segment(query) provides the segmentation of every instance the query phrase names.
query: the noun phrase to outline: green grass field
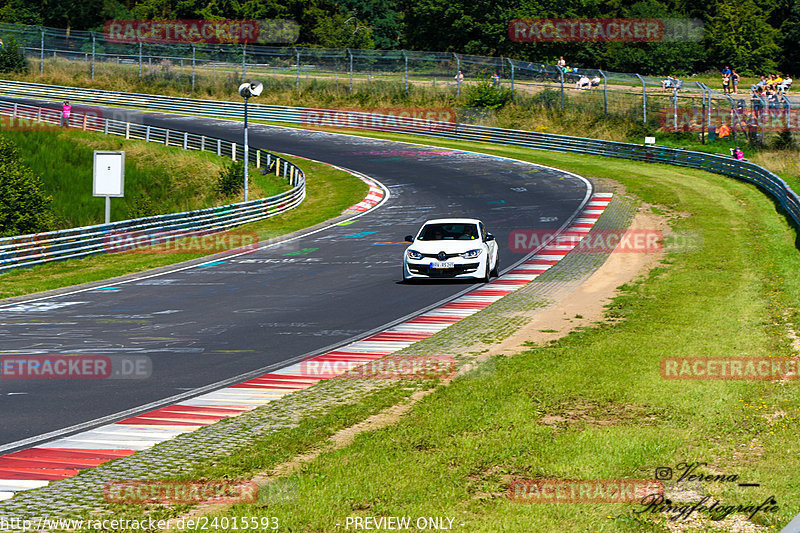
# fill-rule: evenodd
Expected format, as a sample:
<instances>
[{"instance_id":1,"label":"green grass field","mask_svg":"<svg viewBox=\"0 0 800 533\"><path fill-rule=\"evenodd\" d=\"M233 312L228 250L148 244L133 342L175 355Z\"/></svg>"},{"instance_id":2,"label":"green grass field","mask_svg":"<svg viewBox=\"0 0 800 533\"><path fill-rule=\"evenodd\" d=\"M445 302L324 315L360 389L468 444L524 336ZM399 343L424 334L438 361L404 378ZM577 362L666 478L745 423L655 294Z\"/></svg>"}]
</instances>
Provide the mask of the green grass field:
<instances>
[{"instance_id":1,"label":"green grass field","mask_svg":"<svg viewBox=\"0 0 800 533\"><path fill-rule=\"evenodd\" d=\"M637 513L644 507L633 503L536 503L511 501L507 494L511 479L653 479L655 468L693 461L707 462L704 473L736 474L741 481L761 484L747 488L724 482L691 483L674 499L679 504L694 504L705 494L727 505L759 504L772 495L778 502L778 512L757 514L751 522L778 529L795 516L800 499L797 486L800 399L796 382L720 381L670 381L662 379L658 366L664 357L697 356L796 356L791 340L799 327L800 256L795 246L796 232L756 188L708 173L660 165L649 165L585 156L571 156L513 148L431 141L441 146L471 149L547 164L589 176L618 180L639 200L687 215L672 218L673 229L699 231L704 245L698 251L670 255L644 280L626 285L608 308L608 316L625 320L577 331L550 345L536 347L509 358L501 358L425 398L395 426L359 435L351 446L325 453L282 481L294 487L293 499L267 506L241 505L211 516L278 517L282 529L294 531L330 531L343 528L348 517L453 517L454 529L465 531L668 531L667 524L689 531L728 531L731 525L697 520L704 515L696 513L688 520L669 520L665 513ZM274 467L281 454L275 453L256 461L247 456L228 458L197 472L219 477L248 475ZM279 445L280 438L266 435L258 448ZM293 448L302 454L303 446L294 441Z\"/></svg>"}]
</instances>

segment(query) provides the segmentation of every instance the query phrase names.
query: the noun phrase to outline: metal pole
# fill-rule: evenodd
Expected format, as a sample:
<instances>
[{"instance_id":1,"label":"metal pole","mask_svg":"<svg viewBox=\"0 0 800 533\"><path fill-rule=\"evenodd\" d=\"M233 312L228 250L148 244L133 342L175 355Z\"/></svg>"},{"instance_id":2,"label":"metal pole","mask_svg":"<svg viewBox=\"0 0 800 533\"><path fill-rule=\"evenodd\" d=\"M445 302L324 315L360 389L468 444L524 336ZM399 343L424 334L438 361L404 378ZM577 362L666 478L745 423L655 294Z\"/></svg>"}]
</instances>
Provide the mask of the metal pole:
<instances>
[{"instance_id":1,"label":"metal pole","mask_svg":"<svg viewBox=\"0 0 800 533\"><path fill-rule=\"evenodd\" d=\"M702 91L702 103L701 126L701 144L705 144L705 124L706 102L706 92L705 87L698 82L695 82Z\"/></svg>"},{"instance_id":2,"label":"metal pole","mask_svg":"<svg viewBox=\"0 0 800 533\"><path fill-rule=\"evenodd\" d=\"M674 132L678 132L677 111L677 87L673 87L673 92L674 90L673 97L674 119Z\"/></svg>"},{"instance_id":3,"label":"metal pole","mask_svg":"<svg viewBox=\"0 0 800 533\"><path fill-rule=\"evenodd\" d=\"M711 89L705 84L703 84L706 89L708 93L707 119L707 129L710 135L711 127L711 111L712 101L711 96L712 98Z\"/></svg>"},{"instance_id":4,"label":"metal pole","mask_svg":"<svg viewBox=\"0 0 800 533\"><path fill-rule=\"evenodd\" d=\"M408 60L406 52L403 50L401 50L402 55L404 59L404 89L407 93L408 89Z\"/></svg>"},{"instance_id":5,"label":"metal pole","mask_svg":"<svg viewBox=\"0 0 800 533\"><path fill-rule=\"evenodd\" d=\"M138 75L140 80L142 77L142 42L140 39L139 44L139 71Z\"/></svg>"},{"instance_id":6,"label":"metal pole","mask_svg":"<svg viewBox=\"0 0 800 533\"><path fill-rule=\"evenodd\" d=\"M44 45L45 35L44 28L41 28L41 36L40 57L40 74L43 73L44 53Z\"/></svg>"},{"instance_id":7,"label":"metal pole","mask_svg":"<svg viewBox=\"0 0 800 533\"><path fill-rule=\"evenodd\" d=\"M638 77L642 84L643 96L643 123L646 123L647 118L646 115L646 89L645 82L642 77L638 74L635 75Z\"/></svg>"},{"instance_id":8,"label":"metal pole","mask_svg":"<svg viewBox=\"0 0 800 533\"><path fill-rule=\"evenodd\" d=\"M96 40L96 36L94 32L91 32L92 40L92 51L91 74L91 79L93 80L95 76L95 60Z\"/></svg>"},{"instance_id":9,"label":"metal pole","mask_svg":"<svg viewBox=\"0 0 800 533\"><path fill-rule=\"evenodd\" d=\"M242 46L242 81L244 81L246 77L246 44L245 42Z\"/></svg>"},{"instance_id":10,"label":"metal pole","mask_svg":"<svg viewBox=\"0 0 800 533\"><path fill-rule=\"evenodd\" d=\"M598 71L603 78L603 85L604 107L604 114L606 115L608 114L607 105L607 78L603 71L599 70L601 71Z\"/></svg>"},{"instance_id":11,"label":"metal pole","mask_svg":"<svg viewBox=\"0 0 800 533\"><path fill-rule=\"evenodd\" d=\"M248 180L249 160L248 158L249 154L248 131L248 121L247 123L248 115L248 97L243 98L245 102L244 109L244 183L244 201L248 202Z\"/></svg>"},{"instance_id":12,"label":"metal pole","mask_svg":"<svg viewBox=\"0 0 800 533\"><path fill-rule=\"evenodd\" d=\"M564 73L562 67L556 65L557 70L558 68L560 79L560 109L563 110L564 108Z\"/></svg>"},{"instance_id":13,"label":"metal pole","mask_svg":"<svg viewBox=\"0 0 800 533\"><path fill-rule=\"evenodd\" d=\"M296 88L299 89L300 64L301 60L301 55L299 50L295 48L296 58Z\"/></svg>"},{"instance_id":14,"label":"metal pole","mask_svg":"<svg viewBox=\"0 0 800 533\"><path fill-rule=\"evenodd\" d=\"M456 59L457 65L457 73L456 77L457 85L457 90L456 97L458 98L460 95L461 80L459 74L461 70L460 67L460 60L457 54L453 53L454 58Z\"/></svg>"},{"instance_id":15,"label":"metal pole","mask_svg":"<svg viewBox=\"0 0 800 533\"><path fill-rule=\"evenodd\" d=\"M515 68L513 63L511 59L507 58L508 61L510 66L511 76L511 87L512 95L513 95L515 88Z\"/></svg>"},{"instance_id":16,"label":"metal pole","mask_svg":"<svg viewBox=\"0 0 800 533\"><path fill-rule=\"evenodd\" d=\"M111 211L110 196L105 196L105 224L109 224L111 220Z\"/></svg>"},{"instance_id":17,"label":"metal pole","mask_svg":"<svg viewBox=\"0 0 800 533\"><path fill-rule=\"evenodd\" d=\"M349 56L349 67L350 87L350 91L354 90L353 89L353 55L350 49L346 49L346 50Z\"/></svg>"},{"instance_id":18,"label":"metal pole","mask_svg":"<svg viewBox=\"0 0 800 533\"><path fill-rule=\"evenodd\" d=\"M196 57L196 49L194 44L192 44L192 91L196 90L195 89L195 83Z\"/></svg>"}]
</instances>

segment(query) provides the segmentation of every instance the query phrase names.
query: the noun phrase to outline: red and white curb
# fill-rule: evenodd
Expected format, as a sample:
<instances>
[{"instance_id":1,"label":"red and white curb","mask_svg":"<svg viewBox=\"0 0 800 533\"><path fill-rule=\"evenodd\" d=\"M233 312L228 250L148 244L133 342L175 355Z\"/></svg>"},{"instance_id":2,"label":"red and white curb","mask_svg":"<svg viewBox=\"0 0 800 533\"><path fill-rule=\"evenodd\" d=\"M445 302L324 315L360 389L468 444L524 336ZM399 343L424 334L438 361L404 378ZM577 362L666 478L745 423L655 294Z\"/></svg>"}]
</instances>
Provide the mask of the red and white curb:
<instances>
[{"instance_id":1,"label":"red and white curb","mask_svg":"<svg viewBox=\"0 0 800 533\"><path fill-rule=\"evenodd\" d=\"M351 206L345 210L345 213L362 213L374 207L382 201L384 196L384 190L374 181L363 176L357 176L369 186L369 191L366 197L360 202Z\"/></svg>"},{"instance_id":2,"label":"red and white curb","mask_svg":"<svg viewBox=\"0 0 800 533\"><path fill-rule=\"evenodd\" d=\"M572 238L569 244L549 244L522 264L500 277L456 299L383 331L339 348L271 373L178 403L54 441L0 457L0 499L7 499L17 492L47 485L51 481L72 477L80 470L98 465L110 460L127 456L182 434L246 412L296 391L310 387L322 380L344 373L359 364L365 364L408 347L489 306L503 297L525 286L565 257L580 242L579 238ZM589 233L611 200L612 193L596 193L565 233L580 238ZM351 209L368 202L379 202L384 192L373 183L365 179L370 186L370 195ZM321 369L312 375L308 373L309 368Z\"/></svg>"}]
</instances>

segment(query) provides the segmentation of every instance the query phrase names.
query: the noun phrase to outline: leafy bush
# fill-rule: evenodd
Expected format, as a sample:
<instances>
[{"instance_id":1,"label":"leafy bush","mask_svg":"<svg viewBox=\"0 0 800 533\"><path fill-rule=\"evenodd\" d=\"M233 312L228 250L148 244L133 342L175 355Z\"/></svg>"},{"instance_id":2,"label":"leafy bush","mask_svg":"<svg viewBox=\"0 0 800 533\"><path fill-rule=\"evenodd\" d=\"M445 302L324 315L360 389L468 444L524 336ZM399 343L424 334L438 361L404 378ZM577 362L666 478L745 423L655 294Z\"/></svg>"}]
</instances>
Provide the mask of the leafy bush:
<instances>
[{"instance_id":1,"label":"leafy bush","mask_svg":"<svg viewBox=\"0 0 800 533\"><path fill-rule=\"evenodd\" d=\"M0 138L0 235L7 236L34 233L50 230L55 222L51 209L52 197L45 193L41 179L37 176L17 158L17 151L15 145L8 139Z\"/></svg>"},{"instance_id":2,"label":"leafy bush","mask_svg":"<svg viewBox=\"0 0 800 533\"><path fill-rule=\"evenodd\" d=\"M496 87L488 80L467 86L465 98L466 106L471 107L496 110L501 108L511 101L513 94L510 89Z\"/></svg>"},{"instance_id":3,"label":"leafy bush","mask_svg":"<svg viewBox=\"0 0 800 533\"><path fill-rule=\"evenodd\" d=\"M798 144L795 139L792 131L787 128L779 133L776 138L772 142L772 148L779 150L794 150L798 148Z\"/></svg>"},{"instance_id":4,"label":"leafy bush","mask_svg":"<svg viewBox=\"0 0 800 533\"><path fill-rule=\"evenodd\" d=\"M4 41L4 45L0 49L0 72L8 73L9 72L18 72L27 73L29 69L28 62L24 55L24 51L15 37L9 37Z\"/></svg>"},{"instance_id":5,"label":"leafy bush","mask_svg":"<svg viewBox=\"0 0 800 533\"><path fill-rule=\"evenodd\" d=\"M220 172L216 189L218 193L224 197L229 197L239 194L244 188L243 180L244 170L244 166L242 161L233 162Z\"/></svg>"},{"instance_id":6,"label":"leafy bush","mask_svg":"<svg viewBox=\"0 0 800 533\"><path fill-rule=\"evenodd\" d=\"M561 105L561 94L559 90L548 88L545 89L534 95L530 100L530 105L535 106L542 107L549 110L552 109L559 109ZM567 98L565 95L564 104L566 108L567 105Z\"/></svg>"}]
</instances>

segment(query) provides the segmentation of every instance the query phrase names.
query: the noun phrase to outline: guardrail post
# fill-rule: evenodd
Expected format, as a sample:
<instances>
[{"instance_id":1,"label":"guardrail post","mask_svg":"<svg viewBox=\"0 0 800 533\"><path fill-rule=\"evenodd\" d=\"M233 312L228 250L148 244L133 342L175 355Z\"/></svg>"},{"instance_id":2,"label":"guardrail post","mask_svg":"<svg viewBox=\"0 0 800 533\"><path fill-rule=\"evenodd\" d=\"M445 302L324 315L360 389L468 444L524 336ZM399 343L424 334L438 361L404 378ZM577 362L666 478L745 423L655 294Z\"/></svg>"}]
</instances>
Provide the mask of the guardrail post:
<instances>
[{"instance_id":1,"label":"guardrail post","mask_svg":"<svg viewBox=\"0 0 800 533\"><path fill-rule=\"evenodd\" d=\"M188 146L188 132L184 132L183 149L186 150Z\"/></svg>"},{"instance_id":2,"label":"guardrail post","mask_svg":"<svg viewBox=\"0 0 800 533\"><path fill-rule=\"evenodd\" d=\"M237 161L236 156L236 143L234 142L231 143L232 161Z\"/></svg>"},{"instance_id":3,"label":"guardrail post","mask_svg":"<svg viewBox=\"0 0 800 533\"><path fill-rule=\"evenodd\" d=\"M607 78L605 74L602 70L598 71L603 78L603 93L604 103L603 107L604 111L604 115L608 115L607 106Z\"/></svg>"},{"instance_id":4,"label":"guardrail post","mask_svg":"<svg viewBox=\"0 0 800 533\"><path fill-rule=\"evenodd\" d=\"M41 112L42 108L41 107L37 107L37 122L41 123Z\"/></svg>"},{"instance_id":5,"label":"guardrail post","mask_svg":"<svg viewBox=\"0 0 800 533\"><path fill-rule=\"evenodd\" d=\"M710 137L711 129L711 114L712 98L711 89L705 84L703 84L708 94L708 104L706 114L706 122L707 122L706 126Z\"/></svg>"},{"instance_id":6,"label":"guardrail post","mask_svg":"<svg viewBox=\"0 0 800 533\"><path fill-rule=\"evenodd\" d=\"M194 44L192 44L192 80L191 84L192 90L193 92L195 89L195 83L196 61L196 49Z\"/></svg>"},{"instance_id":7,"label":"guardrail post","mask_svg":"<svg viewBox=\"0 0 800 533\"><path fill-rule=\"evenodd\" d=\"M205 151L205 138L207 138L203 135L201 135L200 151Z\"/></svg>"},{"instance_id":8,"label":"guardrail post","mask_svg":"<svg viewBox=\"0 0 800 533\"><path fill-rule=\"evenodd\" d=\"M269 169L271 165L271 154L269 153L267 153L267 157L266 168Z\"/></svg>"},{"instance_id":9,"label":"guardrail post","mask_svg":"<svg viewBox=\"0 0 800 533\"><path fill-rule=\"evenodd\" d=\"M15 118L17 117L18 103L14 103L13 108L13 118Z\"/></svg>"},{"instance_id":10,"label":"guardrail post","mask_svg":"<svg viewBox=\"0 0 800 533\"><path fill-rule=\"evenodd\" d=\"M104 130L103 130L105 135L108 135L108 131L109 121L108 119L104 119Z\"/></svg>"},{"instance_id":11,"label":"guardrail post","mask_svg":"<svg viewBox=\"0 0 800 533\"><path fill-rule=\"evenodd\" d=\"M125 137L126 139L130 139L130 124L131 123L127 122L125 124Z\"/></svg>"},{"instance_id":12,"label":"guardrail post","mask_svg":"<svg viewBox=\"0 0 800 533\"><path fill-rule=\"evenodd\" d=\"M91 79L94 80L95 74L95 62L96 40L96 36L94 32L91 32L92 40L92 51L91 74Z\"/></svg>"},{"instance_id":13,"label":"guardrail post","mask_svg":"<svg viewBox=\"0 0 800 533\"><path fill-rule=\"evenodd\" d=\"M644 79L638 74L635 75L638 77L642 84L642 89L643 109L643 123L646 123L646 87Z\"/></svg>"},{"instance_id":14,"label":"guardrail post","mask_svg":"<svg viewBox=\"0 0 800 533\"><path fill-rule=\"evenodd\" d=\"M256 150L256 168L261 168L261 150Z\"/></svg>"},{"instance_id":15,"label":"guardrail post","mask_svg":"<svg viewBox=\"0 0 800 533\"><path fill-rule=\"evenodd\" d=\"M87 127L87 115L85 114L83 115L82 126L82 130L85 131L86 131Z\"/></svg>"},{"instance_id":16,"label":"guardrail post","mask_svg":"<svg viewBox=\"0 0 800 533\"><path fill-rule=\"evenodd\" d=\"M170 131L171 130L167 129L165 131L165 146L169 146L169 135Z\"/></svg>"},{"instance_id":17,"label":"guardrail post","mask_svg":"<svg viewBox=\"0 0 800 533\"><path fill-rule=\"evenodd\" d=\"M353 89L353 55L350 49L348 47L346 50L349 56L349 70L350 86L349 90L352 91Z\"/></svg>"},{"instance_id":18,"label":"guardrail post","mask_svg":"<svg viewBox=\"0 0 800 533\"><path fill-rule=\"evenodd\" d=\"M219 139L217 139L217 156L221 156L221 140Z\"/></svg>"},{"instance_id":19,"label":"guardrail post","mask_svg":"<svg viewBox=\"0 0 800 533\"><path fill-rule=\"evenodd\" d=\"M151 128L150 125L147 125L146 128L145 136L145 140L146 142L150 142L150 132Z\"/></svg>"},{"instance_id":20,"label":"guardrail post","mask_svg":"<svg viewBox=\"0 0 800 533\"><path fill-rule=\"evenodd\" d=\"M139 40L138 45L138 65L139 69L138 74L139 79L143 78L142 77L142 42L143 41Z\"/></svg>"},{"instance_id":21,"label":"guardrail post","mask_svg":"<svg viewBox=\"0 0 800 533\"><path fill-rule=\"evenodd\" d=\"M45 32L44 27L40 28L41 33L40 54L40 74L43 73L44 55L44 50Z\"/></svg>"},{"instance_id":22,"label":"guardrail post","mask_svg":"<svg viewBox=\"0 0 800 533\"><path fill-rule=\"evenodd\" d=\"M278 158L276 158L275 163L275 170L276 168L275 175L278 176L279 176L280 172L280 161L282 161Z\"/></svg>"}]
</instances>

